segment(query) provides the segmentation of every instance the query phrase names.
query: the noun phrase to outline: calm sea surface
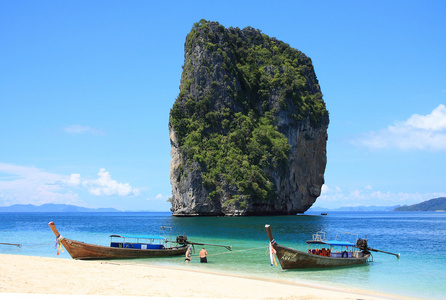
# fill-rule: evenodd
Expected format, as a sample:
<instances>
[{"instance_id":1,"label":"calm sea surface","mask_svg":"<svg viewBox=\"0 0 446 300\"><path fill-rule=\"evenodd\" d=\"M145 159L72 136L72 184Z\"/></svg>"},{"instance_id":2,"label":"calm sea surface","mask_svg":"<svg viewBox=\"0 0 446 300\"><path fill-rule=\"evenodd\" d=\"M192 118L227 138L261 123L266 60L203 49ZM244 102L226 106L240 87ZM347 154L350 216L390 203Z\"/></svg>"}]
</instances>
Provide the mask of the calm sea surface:
<instances>
[{"instance_id":1,"label":"calm sea surface","mask_svg":"<svg viewBox=\"0 0 446 300\"><path fill-rule=\"evenodd\" d=\"M132 260L127 262L142 264L154 264L231 273L329 286L353 288L425 299L446 299L446 213L402 212L371 213L345 212L333 212L326 216L314 215L303 215L279 217L220 217L176 218L167 213L0 213L0 243L20 243L22 247L0 245L0 253L49 257L58 257L62 259L71 259L66 251L57 256L55 248L55 237L47 225L49 221L54 221L59 231L64 237L95 244L109 245L109 234L134 235L159 234L159 226L172 226L172 239L185 233L190 241L213 244L232 245L233 251L217 247L206 247L209 253L208 264L199 264L198 252L200 247L196 245L196 252L192 257L192 262L186 265L183 257ZM316 231L325 231L328 238L335 238L337 231L358 233L360 238L367 236L370 247L401 254L399 261L395 256L379 253L373 253L374 261L366 265L348 268L317 270L283 270L278 266L271 267L267 253L268 239L264 228L264 224L270 224L276 241L282 245L305 250L305 243Z\"/></svg>"}]
</instances>

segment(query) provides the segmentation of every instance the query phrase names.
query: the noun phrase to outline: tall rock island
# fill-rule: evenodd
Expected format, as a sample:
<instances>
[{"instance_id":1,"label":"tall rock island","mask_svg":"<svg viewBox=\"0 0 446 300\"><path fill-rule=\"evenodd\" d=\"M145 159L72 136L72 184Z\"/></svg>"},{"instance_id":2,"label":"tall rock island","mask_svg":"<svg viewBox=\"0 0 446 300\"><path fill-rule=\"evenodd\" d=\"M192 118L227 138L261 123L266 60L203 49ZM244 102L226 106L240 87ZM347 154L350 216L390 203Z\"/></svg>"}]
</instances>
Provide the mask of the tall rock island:
<instances>
[{"instance_id":1,"label":"tall rock island","mask_svg":"<svg viewBox=\"0 0 446 300\"><path fill-rule=\"evenodd\" d=\"M321 192L326 164L326 147L329 118L318 82L310 58L283 42L268 36L253 28L226 28L218 23L202 20L194 25L185 42L185 56L179 94L170 112L169 129L172 148L170 178L172 186L171 210L175 216L204 216L287 215L305 212L315 201Z\"/></svg>"}]
</instances>

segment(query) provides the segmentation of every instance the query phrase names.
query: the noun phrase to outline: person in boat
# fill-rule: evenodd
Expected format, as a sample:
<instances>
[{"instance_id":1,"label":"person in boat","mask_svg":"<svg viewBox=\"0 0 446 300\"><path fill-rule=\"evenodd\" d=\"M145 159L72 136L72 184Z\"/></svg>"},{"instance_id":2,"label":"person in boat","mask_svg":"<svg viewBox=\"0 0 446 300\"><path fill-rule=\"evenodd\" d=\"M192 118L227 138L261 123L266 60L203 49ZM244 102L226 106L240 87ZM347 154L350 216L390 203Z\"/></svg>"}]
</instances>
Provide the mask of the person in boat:
<instances>
[{"instance_id":1,"label":"person in boat","mask_svg":"<svg viewBox=\"0 0 446 300\"><path fill-rule=\"evenodd\" d=\"M323 256L330 257L331 255L331 253L329 248L324 248L323 251Z\"/></svg>"},{"instance_id":2,"label":"person in boat","mask_svg":"<svg viewBox=\"0 0 446 300\"><path fill-rule=\"evenodd\" d=\"M190 248L186 251L185 258L185 262L190 262L191 260L191 248Z\"/></svg>"},{"instance_id":3,"label":"person in boat","mask_svg":"<svg viewBox=\"0 0 446 300\"><path fill-rule=\"evenodd\" d=\"M207 258L208 252L204 249L206 248L202 248L200 251L199 255L200 259L200 263L207 263Z\"/></svg>"}]
</instances>

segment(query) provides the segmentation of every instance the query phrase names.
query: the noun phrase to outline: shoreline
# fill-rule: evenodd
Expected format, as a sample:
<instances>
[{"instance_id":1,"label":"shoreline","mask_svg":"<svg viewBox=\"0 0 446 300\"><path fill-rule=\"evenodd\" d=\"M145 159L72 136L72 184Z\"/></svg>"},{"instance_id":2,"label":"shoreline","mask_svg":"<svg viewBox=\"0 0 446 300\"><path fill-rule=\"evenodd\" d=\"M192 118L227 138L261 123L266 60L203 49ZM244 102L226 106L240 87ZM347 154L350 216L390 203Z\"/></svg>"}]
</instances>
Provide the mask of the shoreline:
<instances>
[{"instance_id":1,"label":"shoreline","mask_svg":"<svg viewBox=\"0 0 446 300\"><path fill-rule=\"evenodd\" d=\"M397 295L388 295L361 290L326 287L277 279L271 279L218 272L209 270L201 270L146 264L134 264L121 261L87 261L44 257L0 254L0 295L4 298L9 295L12 299L19 294L23 296L35 297L43 295L117 296L150 297L154 298L162 297L215 299L266 299L270 300L313 299L414 299Z\"/></svg>"}]
</instances>

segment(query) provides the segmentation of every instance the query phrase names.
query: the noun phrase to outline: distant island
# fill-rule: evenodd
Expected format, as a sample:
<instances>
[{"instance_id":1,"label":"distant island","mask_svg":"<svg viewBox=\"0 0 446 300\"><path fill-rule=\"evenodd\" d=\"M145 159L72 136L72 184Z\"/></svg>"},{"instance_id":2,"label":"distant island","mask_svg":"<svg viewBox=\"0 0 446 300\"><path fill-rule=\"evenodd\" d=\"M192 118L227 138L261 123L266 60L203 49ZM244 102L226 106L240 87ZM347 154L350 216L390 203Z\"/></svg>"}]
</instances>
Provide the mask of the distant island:
<instances>
[{"instance_id":1,"label":"distant island","mask_svg":"<svg viewBox=\"0 0 446 300\"><path fill-rule=\"evenodd\" d=\"M73 205L59 204L44 204L39 206L31 205L32 204L25 205L18 204L10 206L4 207L0 207L0 212L65 212L63 213L70 212L121 212L113 208L102 208L94 209L81 207Z\"/></svg>"},{"instance_id":2,"label":"distant island","mask_svg":"<svg viewBox=\"0 0 446 300\"><path fill-rule=\"evenodd\" d=\"M394 211L446 211L446 197L439 197L441 198L437 198L422 202L418 204L407 206L406 205L395 208Z\"/></svg>"},{"instance_id":3,"label":"distant island","mask_svg":"<svg viewBox=\"0 0 446 300\"><path fill-rule=\"evenodd\" d=\"M382 206L352 206L336 208L332 209L320 207L311 207L308 211L309 213L314 212L327 212L329 211L334 212L338 211L339 212L383 212L388 211L386 212L399 211L397 212L406 211L446 211L446 197L441 197L422 202L417 204L412 205L408 205Z\"/></svg>"},{"instance_id":4,"label":"distant island","mask_svg":"<svg viewBox=\"0 0 446 300\"><path fill-rule=\"evenodd\" d=\"M399 205L395 206L352 206L336 208L332 209L320 207L311 207L307 212L311 213L312 212L329 212L327 211L336 212L373 212L394 211L395 209L396 208L401 206Z\"/></svg>"}]
</instances>

